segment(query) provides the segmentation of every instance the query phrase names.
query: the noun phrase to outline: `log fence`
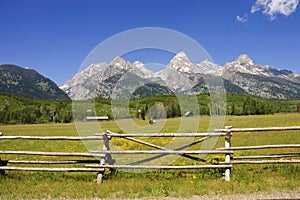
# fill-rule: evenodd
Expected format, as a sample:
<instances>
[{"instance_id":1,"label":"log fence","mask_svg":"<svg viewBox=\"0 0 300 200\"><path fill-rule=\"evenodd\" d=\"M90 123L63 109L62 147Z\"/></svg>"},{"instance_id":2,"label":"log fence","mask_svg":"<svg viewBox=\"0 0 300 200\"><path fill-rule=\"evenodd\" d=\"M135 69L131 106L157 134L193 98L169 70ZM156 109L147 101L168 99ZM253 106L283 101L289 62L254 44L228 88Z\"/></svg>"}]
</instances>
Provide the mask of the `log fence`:
<instances>
[{"instance_id":1,"label":"log fence","mask_svg":"<svg viewBox=\"0 0 300 200\"><path fill-rule=\"evenodd\" d=\"M64 136L10 136L0 135L0 142L3 140L67 140L71 141L92 140L99 141L99 145L103 144L102 151L80 152L57 152L25 151L0 150L0 155L25 155L46 156L59 157L59 160L0 160L0 172L3 173L7 170L30 171L61 172L97 172L97 183L101 183L103 179L105 169L113 170L122 169L213 169L225 169L224 175L225 181L230 181L231 170L235 164L280 164L284 163L295 164L300 163L300 160L294 158L300 157L300 152L263 155L232 156L235 151L280 148L300 148L300 144L285 144L250 146L232 146L231 140L235 133L254 132L286 131L300 130L300 126L286 127L254 128L233 128L229 125L223 129L217 129L212 133L140 133L142 134L132 133L120 134L109 131L91 136L80 137ZM218 154L225 155L225 161L217 164L203 164L175 166L147 165L139 165L168 155L178 155L196 161L205 161L198 156L201 154ZM188 137L197 138L188 144L174 149L169 149L137 138L147 138L149 137L169 138L180 137ZM153 148L157 150L110 150L110 141L113 137L128 140L145 146ZM186 150L187 148L205 141L212 137L224 137L224 148L218 148L214 150ZM135 155L139 154L152 155L154 156L124 165L116 165L113 156L118 154L121 155ZM45 165L45 167L12 166L17 164L36 165ZM64 166L70 164L84 164L84 167L65 167ZM75 159L69 160L62 160L66 157L75 157ZM48 166L61 164L63 167L51 167ZM84 157L90 159L81 159Z\"/></svg>"},{"instance_id":2,"label":"log fence","mask_svg":"<svg viewBox=\"0 0 300 200\"><path fill-rule=\"evenodd\" d=\"M95 159L83 160L85 159L67 160L59 160L61 159L55 160L0 160L0 173L4 175L4 171L30 171L53 172L100 172L104 169L99 169L83 167L27 167L11 166L12 164L41 165L57 165L78 164L82 164L99 163L99 160ZM105 154L95 154L83 152L53 152L31 151L20 151L4 150L0 150L0 155L31 155L40 156L63 157L71 157L82 158L80 157L92 158L103 157ZM70 136L3 136L3 133L0 137L0 140L40 140L45 141L50 140L55 141L66 140L71 141L94 140L104 140L101 136L74 137Z\"/></svg>"},{"instance_id":3,"label":"log fence","mask_svg":"<svg viewBox=\"0 0 300 200\"><path fill-rule=\"evenodd\" d=\"M291 126L289 127L277 127L255 128L237 128L227 127L224 129L216 129L215 131L220 133L221 132L226 133L225 140L225 148L217 148L217 150L231 150L237 153L237 151L249 150L270 149L289 149L300 148L300 144L277 144L271 145L265 144L267 145L247 146L231 146L231 137L236 133L242 133L249 132L247 133L260 132L273 132L284 131L286 134L290 131L300 130L300 128L300 126ZM295 153L286 153L266 155L262 155L240 156L229 156L225 158L225 162L220 162L220 164L230 164L234 165L239 164L300 164L300 152ZM227 177L227 180L230 180L230 169L227 169L225 173L225 177ZM299 159L282 159L285 158L298 158ZM255 159L268 159L266 160L253 160Z\"/></svg>"}]
</instances>

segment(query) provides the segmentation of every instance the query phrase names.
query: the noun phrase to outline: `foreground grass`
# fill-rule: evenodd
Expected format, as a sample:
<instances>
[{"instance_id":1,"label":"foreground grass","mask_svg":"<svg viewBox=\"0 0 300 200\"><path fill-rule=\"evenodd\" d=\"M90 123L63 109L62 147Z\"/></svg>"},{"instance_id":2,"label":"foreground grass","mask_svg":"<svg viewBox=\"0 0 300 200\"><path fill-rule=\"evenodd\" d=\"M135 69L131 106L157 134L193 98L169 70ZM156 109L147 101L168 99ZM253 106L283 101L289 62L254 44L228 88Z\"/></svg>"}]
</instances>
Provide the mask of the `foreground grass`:
<instances>
[{"instance_id":1,"label":"foreground grass","mask_svg":"<svg viewBox=\"0 0 300 200\"><path fill-rule=\"evenodd\" d=\"M222 178L222 171L216 170L204 170L156 171L145 173L128 173L121 171L105 177L104 183L99 186L95 183L96 173L53 173L31 172L17 172L9 171L4 175L0 177L0 199L16 199L67 198L90 198L94 197L107 198L114 198L127 197L129 198L151 196L157 197L164 196L188 197L195 195L219 195L243 193L263 192L269 192L281 190L293 190L300 187L300 164L289 165L284 164L280 165L235 165L232 172L232 181L226 184ZM260 116L251 116L227 117L225 123L234 127L258 127L281 126L291 126L300 125L300 114L284 114ZM87 151L81 142L54 141L0 141L1 150L14 150L49 151L53 150L55 145L55 151ZM273 133L251 133L235 134L232 140L233 146L248 145L292 143L300 143L299 131L292 131L287 133L283 132ZM28 125L0 126L0 131L7 135L77 135L76 129L74 124L45 124L41 125ZM161 132L174 132L178 126L179 119L169 119ZM111 130L117 132L121 131L114 122L103 122L100 127L104 130ZM198 131L204 131L208 126L209 120L208 116L201 118L201 125ZM216 147L224 145L224 138L219 138ZM244 152L237 152L238 155L249 155L257 152ZM15 156L7 156L1 155L1 159L15 159ZM136 121L141 126L147 126L146 122L140 121ZM186 162L183 158L175 162ZM274 153L275 150L265 152L261 153ZM27 157L19 157L16 159L26 159ZM126 145L130 147L134 146Z\"/></svg>"},{"instance_id":2,"label":"foreground grass","mask_svg":"<svg viewBox=\"0 0 300 200\"><path fill-rule=\"evenodd\" d=\"M125 197L132 198L149 196L156 197L164 196L187 197L195 195L217 195L237 194L241 193L246 194L257 192L268 192L284 190L291 190L299 188L300 172L299 166L275 165L252 167L251 166L235 167L233 172L232 181L226 184L220 177L201 177L201 174L196 172L164 172L159 171L145 174L131 174L121 173L111 177L99 186L94 182L95 174L91 173L68 174L66 173L41 173L19 172L9 172L3 177L1 177L1 190L0 199L21 199L62 198L89 198L93 197L108 198L118 198Z\"/></svg>"}]
</instances>

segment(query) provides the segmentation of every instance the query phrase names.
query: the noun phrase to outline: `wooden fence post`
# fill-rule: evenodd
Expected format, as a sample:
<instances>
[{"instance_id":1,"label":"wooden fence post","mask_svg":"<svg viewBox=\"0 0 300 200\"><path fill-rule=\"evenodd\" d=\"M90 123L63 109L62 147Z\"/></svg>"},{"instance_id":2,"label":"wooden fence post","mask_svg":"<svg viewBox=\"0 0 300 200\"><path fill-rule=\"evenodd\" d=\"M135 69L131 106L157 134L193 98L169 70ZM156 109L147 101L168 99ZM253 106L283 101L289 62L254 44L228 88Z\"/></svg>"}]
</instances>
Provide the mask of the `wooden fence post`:
<instances>
[{"instance_id":1,"label":"wooden fence post","mask_svg":"<svg viewBox=\"0 0 300 200\"><path fill-rule=\"evenodd\" d=\"M7 162L2 161L0 157L0 166L6 166L7 164ZM0 175L4 175L5 173L5 171L0 169Z\"/></svg>"},{"instance_id":2,"label":"wooden fence post","mask_svg":"<svg viewBox=\"0 0 300 200\"><path fill-rule=\"evenodd\" d=\"M2 161L1 162L1 157L0 160L0 166L5 166L8 164L6 163ZM0 170L0 175L4 175L5 173L5 171L4 170ZM0 132L0 136L4 135L2 134L4 133Z\"/></svg>"},{"instance_id":3,"label":"wooden fence post","mask_svg":"<svg viewBox=\"0 0 300 200\"><path fill-rule=\"evenodd\" d=\"M230 148L231 146L231 138L232 134L231 130L232 126L226 126L225 129L226 129L225 144L225 150L229 150L226 148ZM226 168L225 171L225 181L229 182L230 180L230 178L231 168ZM232 155L229 154L225 154L225 163L229 165L230 163L230 158L231 160L230 156Z\"/></svg>"},{"instance_id":4,"label":"wooden fence post","mask_svg":"<svg viewBox=\"0 0 300 200\"><path fill-rule=\"evenodd\" d=\"M111 154L106 152L104 157L101 157L100 162L100 166L106 165L105 164L106 162L106 160L109 165L113 165L115 161L112 158ZM103 151L110 151L109 141L111 138L111 136L107 136L106 132L102 137L103 137ZM101 170L98 174L97 179L97 184L101 184L103 181L104 171L104 167L102 172ZM112 169L109 170L112 171Z\"/></svg>"},{"instance_id":5,"label":"wooden fence post","mask_svg":"<svg viewBox=\"0 0 300 200\"><path fill-rule=\"evenodd\" d=\"M110 151L110 149L109 140L110 140L112 136L109 136L106 134L103 135L103 140L104 144L103 149L105 151ZM115 162L114 158L113 160L112 157L110 153L106 153L105 156L105 158L107 162L109 165L113 165Z\"/></svg>"}]
</instances>

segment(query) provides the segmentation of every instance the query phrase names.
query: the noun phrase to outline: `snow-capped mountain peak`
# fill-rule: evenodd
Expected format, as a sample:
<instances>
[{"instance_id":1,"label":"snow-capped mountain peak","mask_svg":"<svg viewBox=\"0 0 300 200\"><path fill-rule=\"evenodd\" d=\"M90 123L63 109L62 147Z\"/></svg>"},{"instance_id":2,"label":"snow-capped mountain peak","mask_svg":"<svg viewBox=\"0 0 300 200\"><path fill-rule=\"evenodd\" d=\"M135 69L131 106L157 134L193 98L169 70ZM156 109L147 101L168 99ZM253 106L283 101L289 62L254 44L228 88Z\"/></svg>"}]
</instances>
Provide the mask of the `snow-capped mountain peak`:
<instances>
[{"instance_id":1,"label":"snow-capped mountain peak","mask_svg":"<svg viewBox=\"0 0 300 200\"><path fill-rule=\"evenodd\" d=\"M216 76L220 76L222 73L222 69L224 68L212 62L207 59L206 59L199 64L197 64L198 67L200 72L203 74L211 74Z\"/></svg>"},{"instance_id":2,"label":"snow-capped mountain peak","mask_svg":"<svg viewBox=\"0 0 300 200\"><path fill-rule=\"evenodd\" d=\"M184 73L190 73L197 72L197 67L196 69L195 64L191 63L188 57L185 53L186 52L181 51L172 58L170 62L167 66L167 68L175 69L176 71Z\"/></svg>"},{"instance_id":3,"label":"snow-capped mountain peak","mask_svg":"<svg viewBox=\"0 0 300 200\"><path fill-rule=\"evenodd\" d=\"M243 54L239 56L235 62L236 62L240 65L254 65L254 63L252 59L247 55L245 54Z\"/></svg>"},{"instance_id":4,"label":"snow-capped mountain peak","mask_svg":"<svg viewBox=\"0 0 300 200\"><path fill-rule=\"evenodd\" d=\"M262 74L264 70L264 68L260 65L255 64L251 58L247 55L245 54L241 54L237 59L232 62L226 63L224 67L223 72L237 72L250 74L257 75Z\"/></svg>"},{"instance_id":5,"label":"snow-capped mountain peak","mask_svg":"<svg viewBox=\"0 0 300 200\"><path fill-rule=\"evenodd\" d=\"M133 62L133 65L138 68L143 68L144 66L144 64L140 61L137 61Z\"/></svg>"},{"instance_id":6,"label":"snow-capped mountain peak","mask_svg":"<svg viewBox=\"0 0 300 200\"><path fill-rule=\"evenodd\" d=\"M124 59L118 56L116 57L111 61L109 65L111 66L115 66L120 68L122 69L126 68L125 69L127 68L127 64L128 64Z\"/></svg>"},{"instance_id":7,"label":"snow-capped mountain peak","mask_svg":"<svg viewBox=\"0 0 300 200\"><path fill-rule=\"evenodd\" d=\"M143 63L139 61L136 61L132 63L132 69L129 71L133 72L143 78L152 78L154 75L154 73L146 68L144 64Z\"/></svg>"},{"instance_id":8,"label":"snow-capped mountain peak","mask_svg":"<svg viewBox=\"0 0 300 200\"><path fill-rule=\"evenodd\" d=\"M189 58L184 51L182 51L178 53L172 58L175 59L179 59L179 60L183 59L189 61Z\"/></svg>"}]
</instances>

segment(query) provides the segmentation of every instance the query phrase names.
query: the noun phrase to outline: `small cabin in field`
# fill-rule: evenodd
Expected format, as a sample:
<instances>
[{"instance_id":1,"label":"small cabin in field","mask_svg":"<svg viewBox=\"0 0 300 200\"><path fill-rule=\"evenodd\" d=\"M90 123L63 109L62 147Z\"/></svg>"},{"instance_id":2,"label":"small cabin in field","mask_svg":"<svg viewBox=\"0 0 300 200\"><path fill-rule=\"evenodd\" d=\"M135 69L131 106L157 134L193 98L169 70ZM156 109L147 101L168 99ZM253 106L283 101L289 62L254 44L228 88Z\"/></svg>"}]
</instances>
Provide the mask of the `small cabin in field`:
<instances>
[{"instance_id":1,"label":"small cabin in field","mask_svg":"<svg viewBox=\"0 0 300 200\"><path fill-rule=\"evenodd\" d=\"M192 117L193 116L193 112L189 111L187 112L186 112L184 116L187 117Z\"/></svg>"},{"instance_id":2,"label":"small cabin in field","mask_svg":"<svg viewBox=\"0 0 300 200\"><path fill-rule=\"evenodd\" d=\"M86 119L88 121L98 121L109 120L108 116L87 116Z\"/></svg>"}]
</instances>

